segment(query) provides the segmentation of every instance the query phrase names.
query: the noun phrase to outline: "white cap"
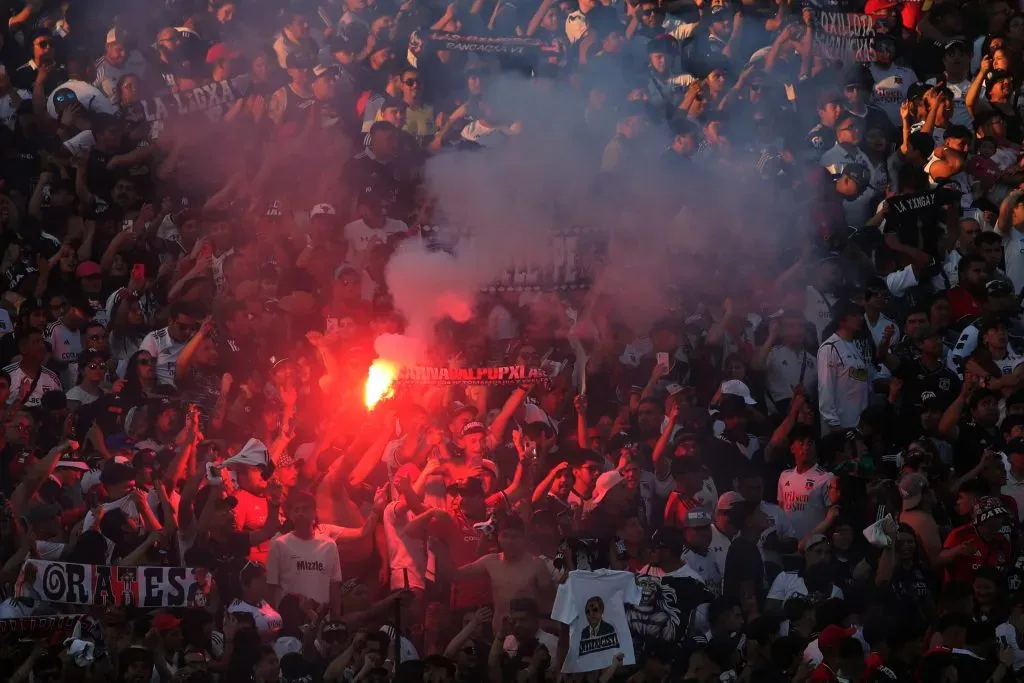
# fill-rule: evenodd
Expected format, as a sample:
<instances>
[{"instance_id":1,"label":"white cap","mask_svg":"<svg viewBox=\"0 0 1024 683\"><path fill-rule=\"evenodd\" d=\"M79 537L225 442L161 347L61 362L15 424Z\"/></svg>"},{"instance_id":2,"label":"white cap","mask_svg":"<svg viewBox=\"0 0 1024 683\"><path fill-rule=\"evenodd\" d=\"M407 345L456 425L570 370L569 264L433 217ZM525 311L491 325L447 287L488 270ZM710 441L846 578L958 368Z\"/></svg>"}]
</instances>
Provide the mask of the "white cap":
<instances>
[{"instance_id":1,"label":"white cap","mask_svg":"<svg viewBox=\"0 0 1024 683\"><path fill-rule=\"evenodd\" d=\"M752 396L749 387L743 382L739 380L729 380L722 383L720 390L722 394L734 395L743 398L746 405L756 405L757 401Z\"/></svg>"},{"instance_id":2,"label":"white cap","mask_svg":"<svg viewBox=\"0 0 1024 683\"><path fill-rule=\"evenodd\" d=\"M310 218L323 215L332 216L336 215L336 210L331 204L325 203L320 203L313 207L310 213Z\"/></svg>"}]
</instances>

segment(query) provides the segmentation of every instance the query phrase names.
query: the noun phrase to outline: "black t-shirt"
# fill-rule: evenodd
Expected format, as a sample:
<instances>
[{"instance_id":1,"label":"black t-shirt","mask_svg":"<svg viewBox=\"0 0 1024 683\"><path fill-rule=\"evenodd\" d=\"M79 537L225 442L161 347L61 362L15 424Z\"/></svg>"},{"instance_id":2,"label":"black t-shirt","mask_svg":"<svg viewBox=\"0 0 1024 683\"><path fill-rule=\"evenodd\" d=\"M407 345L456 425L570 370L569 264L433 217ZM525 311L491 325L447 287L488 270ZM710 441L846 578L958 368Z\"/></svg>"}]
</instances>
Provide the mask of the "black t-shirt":
<instances>
[{"instance_id":1,"label":"black t-shirt","mask_svg":"<svg viewBox=\"0 0 1024 683\"><path fill-rule=\"evenodd\" d=\"M962 476L971 470L980 460L986 448L999 449L1004 445L1002 437L998 430L991 432L970 420L961 420L958 429L958 436L953 445L953 466L957 475Z\"/></svg>"},{"instance_id":2,"label":"black t-shirt","mask_svg":"<svg viewBox=\"0 0 1024 683\"><path fill-rule=\"evenodd\" d=\"M702 582L688 577L666 576L655 576L651 574L637 574L636 578L641 591L641 599L638 605L628 605L626 614L635 645L642 650L650 642L675 643L684 636L693 611L699 605L713 599Z\"/></svg>"},{"instance_id":3,"label":"black t-shirt","mask_svg":"<svg viewBox=\"0 0 1024 683\"><path fill-rule=\"evenodd\" d=\"M240 573L246 562L250 551L249 532L233 531L222 541L209 537L197 545L210 551L214 560L213 575L221 595L223 604L229 604L235 599L241 597Z\"/></svg>"}]
</instances>

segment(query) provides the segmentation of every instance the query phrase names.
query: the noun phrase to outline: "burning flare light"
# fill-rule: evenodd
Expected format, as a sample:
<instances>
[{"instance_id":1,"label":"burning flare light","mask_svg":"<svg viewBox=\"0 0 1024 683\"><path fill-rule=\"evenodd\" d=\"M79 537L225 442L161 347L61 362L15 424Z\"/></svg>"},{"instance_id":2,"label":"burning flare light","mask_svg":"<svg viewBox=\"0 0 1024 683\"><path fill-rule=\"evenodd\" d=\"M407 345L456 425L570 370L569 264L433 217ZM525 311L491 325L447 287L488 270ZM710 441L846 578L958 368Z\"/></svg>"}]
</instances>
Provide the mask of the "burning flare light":
<instances>
[{"instance_id":1,"label":"burning flare light","mask_svg":"<svg viewBox=\"0 0 1024 683\"><path fill-rule=\"evenodd\" d=\"M398 369L392 364L381 359L376 359L369 369L364 392L364 399L367 409L372 410L383 399L391 397L395 391L393 385Z\"/></svg>"}]
</instances>

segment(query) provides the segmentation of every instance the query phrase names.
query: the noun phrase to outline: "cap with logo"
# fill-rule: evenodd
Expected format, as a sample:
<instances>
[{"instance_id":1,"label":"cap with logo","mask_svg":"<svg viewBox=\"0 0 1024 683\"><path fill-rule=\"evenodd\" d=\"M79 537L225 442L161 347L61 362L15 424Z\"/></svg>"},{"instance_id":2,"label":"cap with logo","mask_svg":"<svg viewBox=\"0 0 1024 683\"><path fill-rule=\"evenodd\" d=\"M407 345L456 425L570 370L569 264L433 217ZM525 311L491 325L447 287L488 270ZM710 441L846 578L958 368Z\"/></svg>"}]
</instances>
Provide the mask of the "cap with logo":
<instances>
[{"instance_id":1,"label":"cap with logo","mask_svg":"<svg viewBox=\"0 0 1024 683\"><path fill-rule=\"evenodd\" d=\"M713 517L710 509L703 507L695 507L687 510L683 525L684 528L692 528L707 527L711 525Z\"/></svg>"},{"instance_id":2,"label":"cap with logo","mask_svg":"<svg viewBox=\"0 0 1024 683\"><path fill-rule=\"evenodd\" d=\"M899 490L902 501L902 507L903 511L908 511L913 509L920 505L924 493L928 487L928 483L925 477L917 473L908 473L901 478L899 482Z\"/></svg>"},{"instance_id":3,"label":"cap with logo","mask_svg":"<svg viewBox=\"0 0 1024 683\"><path fill-rule=\"evenodd\" d=\"M980 525L994 518L1003 517L1007 517L1011 514L1003 505L999 498L992 496L982 496L974 506L973 513L973 524Z\"/></svg>"}]
</instances>

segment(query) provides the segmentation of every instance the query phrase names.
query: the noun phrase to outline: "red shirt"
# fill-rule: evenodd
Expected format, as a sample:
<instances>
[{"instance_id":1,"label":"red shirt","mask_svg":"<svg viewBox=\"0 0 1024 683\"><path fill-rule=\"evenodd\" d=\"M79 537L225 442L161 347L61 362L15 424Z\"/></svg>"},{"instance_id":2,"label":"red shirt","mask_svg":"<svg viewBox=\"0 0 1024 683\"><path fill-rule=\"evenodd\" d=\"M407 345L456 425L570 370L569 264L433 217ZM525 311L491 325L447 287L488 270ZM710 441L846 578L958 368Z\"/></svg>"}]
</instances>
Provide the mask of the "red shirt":
<instances>
[{"instance_id":1,"label":"red shirt","mask_svg":"<svg viewBox=\"0 0 1024 683\"><path fill-rule=\"evenodd\" d=\"M809 680L813 682L830 682L837 683L838 679L835 673L823 662L817 666L811 674Z\"/></svg>"},{"instance_id":2,"label":"red shirt","mask_svg":"<svg viewBox=\"0 0 1024 683\"><path fill-rule=\"evenodd\" d=\"M974 548L972 553L958 557L947 567L945 580L969 583L973 581L975 571L982 567L992 567L1000 571L1005 571L1010 563L1011 551L1009 540L1003 534L998 534L990 542L986 542L978 533L973 524L967 524L953 529L947 537L943 549L950 549L969 542Z\"/></svg>"},{"instance_id":3,"label":"red shirt","mask_svg":"<svg viewBox=\"0 0 1024 683\"><path fill-rule=\"evenodd\" d=\"M947 291L947 297L951 310L951 319L955 321L965 317L976 317L982 315L982 303L962 286L956 286Z\"/></svg>"}]
</instances>

